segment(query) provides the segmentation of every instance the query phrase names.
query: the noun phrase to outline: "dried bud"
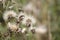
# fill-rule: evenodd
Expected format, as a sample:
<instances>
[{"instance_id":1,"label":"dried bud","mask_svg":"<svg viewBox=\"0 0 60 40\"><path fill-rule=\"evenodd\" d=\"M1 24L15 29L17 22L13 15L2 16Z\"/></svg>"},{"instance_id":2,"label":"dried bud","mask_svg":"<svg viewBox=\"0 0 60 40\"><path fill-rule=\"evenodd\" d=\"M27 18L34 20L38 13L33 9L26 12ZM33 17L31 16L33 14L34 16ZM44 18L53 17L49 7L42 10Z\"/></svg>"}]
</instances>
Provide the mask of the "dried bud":
<instances>
[{"instance_id":1,"label":"dried bud","mask_svg":"<svg viewBox=\"0 0 60 40\"><path fill-rule=\"evenodd\" d=\"M24 15L21 15L19 18L20 21L24 19Z\"/></svg>"},{"instance_id":2,"label":"dried bud","mask_svg":"<svg viewBox=\"0 0 60 40\"><path fill-rule=\"evenodd\" d=\"M35 29L33 29L30 31L34 34L35 33Z\"/></svg>"}]
</instances>

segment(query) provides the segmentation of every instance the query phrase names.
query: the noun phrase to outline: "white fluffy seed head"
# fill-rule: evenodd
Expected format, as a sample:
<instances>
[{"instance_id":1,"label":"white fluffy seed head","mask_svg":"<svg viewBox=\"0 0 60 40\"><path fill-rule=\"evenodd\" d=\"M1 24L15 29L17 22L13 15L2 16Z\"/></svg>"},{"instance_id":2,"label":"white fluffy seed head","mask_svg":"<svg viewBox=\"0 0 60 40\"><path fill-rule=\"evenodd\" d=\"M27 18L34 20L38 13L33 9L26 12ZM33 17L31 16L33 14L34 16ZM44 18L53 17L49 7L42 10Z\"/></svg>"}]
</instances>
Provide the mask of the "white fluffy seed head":
<instances>
[{"instance_id":1,"label":"white fluffy seed head","mask_svg":"<svg viewBox=\"0 0 60 40\"><path fill-rule=\"evenodd\" d=\"M16 24L8 22L7 27L9 29L12 31L15 31L19 28Z\"/></svg>"},{"instance_id":2,"label":"white fluffy seed head","mask_svg":"<svg viewBox=\"0 0 60 40\"><path fill-rule=\"evenodd\" d=\"M35 24L36 23L36 19L33 16L26 16L23 21L21 22L26 25L27 22L29 23L30 22L31 22L31 24ZM28 22L28 21L30 21Z\"/></svg>"},{"instance_id":3,"label":"white fluffy seed head","mask_svg":"<svg viewBox=\"0 0 60 40\"><path fill-rule=\"evenodd\" d=\"M16 17L17 14L15 14L17 13L12 10L9 11L5 11L3 15L3 19L6 21L8 21L8 17L11 16L12 17Z\"/></svg>"},{"instance_id":4,"label":"white fluffy seed head","mask_svg":"<svg viewBox=\"0 0 60 40\"><path fill-rule=\"evenodd\" d=\"M20 16L21 18L22 16L23 20L26 15L26 13L24 12L20 12L18 15L17 19L19 20Z\"/></svg>"},{"instance_id":5,"label":"white fluffy seed head","mask_svg":"<svg viewBox=\"0 0 60 40\"><path fill-rule=\"evenodd\" d=\"M47 31L47 27L44 25L40 25L40 26L35 28L36 33L43 34L45 34Z\"/></svg>"}]
</instances>

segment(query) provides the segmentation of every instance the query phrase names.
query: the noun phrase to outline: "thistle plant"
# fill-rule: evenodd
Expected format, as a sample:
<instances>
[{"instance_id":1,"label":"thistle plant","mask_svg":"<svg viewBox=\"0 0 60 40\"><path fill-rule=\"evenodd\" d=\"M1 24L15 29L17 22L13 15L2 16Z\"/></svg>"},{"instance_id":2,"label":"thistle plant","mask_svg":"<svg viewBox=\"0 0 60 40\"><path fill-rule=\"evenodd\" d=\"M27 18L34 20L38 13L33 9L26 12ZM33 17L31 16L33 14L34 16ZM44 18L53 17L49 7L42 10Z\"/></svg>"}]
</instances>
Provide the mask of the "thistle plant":
<instances>
[{"instance_id":1,"label":"thistle plant","mask_svg":"<svg viewBox=\"0 0 60 40\"><path fill-rule=\"evenodd\" d=\"M3 5L5 10L4 9L3 16L3 21L4 19L6 26L5 24L6 30L6 32L1 32L4 33L0 35L1 39L4 40L36 40L35 35L37 34L42 35L47 33L47 29L45 25L43 24L38 26L36 23L37 23L37 18L38 17L34 16L38 14L38 16L40 11L38 7L38 10L36 6L34 3L29 2L29 4L25 5L24 4L21 8L21 4L19 7L19 4L15 1L17 0L8 0L6 4L6 1ZM39 5L38 1L37 4ZM10 4L10 2L11 2L11 3ZM4 7L4 5L5 5L5 6ZM31 15L32 14L34 15ZM36 26L35 27L35 25L36 25ZM4 28L4 30L5 30L5 29ZM3 36L2 37L2 35L3 35Z\"/></svg>"},{"instance_id":2,"label":"thistle plant","mask_svg":"<svg viewBox=\"0 0 60 40\"><path fill-rule=\"evenodd\" d=\"M9 10L9 11L4 12L4 14L3 14L3 18L5 21L7 26L7 30L10 30L8 31L9 32L10 37L12 37L12 35L15 35L15 33L22 33L23 38L24 36L26 36L26 33L29 34L29 32L31 32L32 29L33 29L33 26L36 22L35 18L33 16L31 17L31 16L26 14L26 13L21 11L21 12L19 12L18 14L12 10ZM26 26L26 27L23 26L23 27L21 27L21 24ZM12 22L11 20L13 20ZM16 21L14 21L15 19ZM26 37L26 38L28 38ZM24 39L25 39L25 38Z\"/></svg>"}]
</instances>

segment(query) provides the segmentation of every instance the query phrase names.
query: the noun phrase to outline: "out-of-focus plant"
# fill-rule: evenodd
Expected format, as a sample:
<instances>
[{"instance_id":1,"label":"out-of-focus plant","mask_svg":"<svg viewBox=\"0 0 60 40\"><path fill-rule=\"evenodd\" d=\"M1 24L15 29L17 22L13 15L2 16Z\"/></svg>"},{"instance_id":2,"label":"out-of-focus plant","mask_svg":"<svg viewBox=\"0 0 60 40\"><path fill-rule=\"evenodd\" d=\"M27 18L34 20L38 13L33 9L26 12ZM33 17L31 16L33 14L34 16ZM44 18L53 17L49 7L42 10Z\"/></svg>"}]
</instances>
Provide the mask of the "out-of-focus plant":
<instances>
[{"instance_id":1,"label":"out-of-focus plant","mask_svg":"<svg viewBox=\"0 0 60 40\"><path fill-rule=\"evenodd\" d=\"M43 21L44 23L44 19L47 19L45 17L49 16L45 14L41 14L43 13L47 13L48 12L46 10L48 5L45 5L46 1L47 0L39 0L41 1L37 0L30 0L32 1L28 0L2 0L4 1L0 0L0 40L39 40L40 38L39 37L44 34L45 34L47 29L46 26L47 25L41 24L40 26L40 22ZM50 19L51 25L50 24L51 28L51 32L53 37L53 40L59 40L60 39L59 35L60 36L59 32L60 34L60 28L59 30L60 26L60 15L59 17L60 13L59 10L60 12L60 7L59 9L60 5L60 2L59 4L60 0L51 0L48 2L50 2L49 6L49 10L48 11L50 13L51 21ZM37 24L35 24L36 21L35 16L37 19ZM43 10L44 11L41 11L41 7ZM44 17L44 18L41 17L45 16ZM38 23L38 27L37 25ZM40 3L42 4L39 4ZM27 15L28 14L30 15ZM34 16L31 16L32 15ZM36 39L37 38L39 39Z\"/></svg>"}]
</instances>

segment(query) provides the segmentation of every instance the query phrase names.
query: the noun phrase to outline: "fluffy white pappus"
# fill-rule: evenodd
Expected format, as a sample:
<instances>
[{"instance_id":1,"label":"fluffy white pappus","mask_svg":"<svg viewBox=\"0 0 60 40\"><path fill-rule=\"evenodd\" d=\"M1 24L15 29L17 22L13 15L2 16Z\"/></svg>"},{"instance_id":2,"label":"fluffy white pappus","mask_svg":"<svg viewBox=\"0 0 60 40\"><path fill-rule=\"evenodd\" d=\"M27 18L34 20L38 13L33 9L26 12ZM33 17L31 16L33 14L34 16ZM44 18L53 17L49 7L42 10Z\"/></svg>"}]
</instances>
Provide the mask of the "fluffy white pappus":
<instances>
[{"instance_id":1,"label":"fluffy white pappus","mask_svg":"<svg viewBox=\"0 0 60 40\"><path fill-rule=\"evenodd\" d=\"M24 33L26 33L24 32L28 29L24 28L23 28L21 32Z\"/></svg>"},{"instance_id":2,"label":"fluffy white pappus","mask_svg":"<svg viewBox=\"0 0 60 40\"><path fill-rule=\"evenodd\" d=\"M36 19L32 16L28 15L30 16L26 16L22 22L22 24L25 24L26 25L28 19L31 20L31 24L35 25L34 24L36 23Z\"/></svg>"},{"instance_id":3,"label":"fluffy white pappus","mask_svg":"<svg viewBox=\"0 0 60 40\"><path fill-rule=\"evenodd\" d=\"M35 28L35 32L41 34L45 34L47 31L47 27L44 25L40 25L40 26Z\"/></svg>"},{"instance_id":4,"label":"fluffy white pappus","mask_svg":"<svg viewBox=\"0 0 60 40\"><path fill-rule=\"evenodd\" d=\"M14 23L12 23L8 22L7 27L9 29L12 31L15 31L19 28L18 25L17 25Z\"/></svg>"},{"instance_id":5,"label":"fluffy white pappus","mask_svg":"<svg viewBox=\"0 0 60 40\"><path fill-rule=\"evenodd\" d=\"M3 19L6 21L7 21L9 16L14 17L16 17L17 14L15 14L17 13L12 10L8 11L5 11L3 15Z\"/></svg>"}]
</instances>

